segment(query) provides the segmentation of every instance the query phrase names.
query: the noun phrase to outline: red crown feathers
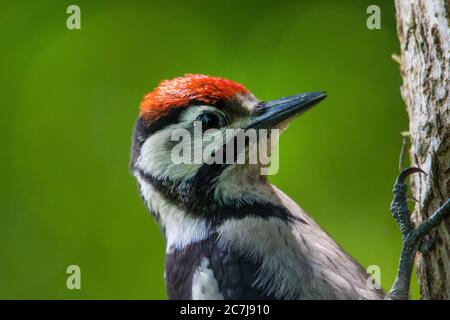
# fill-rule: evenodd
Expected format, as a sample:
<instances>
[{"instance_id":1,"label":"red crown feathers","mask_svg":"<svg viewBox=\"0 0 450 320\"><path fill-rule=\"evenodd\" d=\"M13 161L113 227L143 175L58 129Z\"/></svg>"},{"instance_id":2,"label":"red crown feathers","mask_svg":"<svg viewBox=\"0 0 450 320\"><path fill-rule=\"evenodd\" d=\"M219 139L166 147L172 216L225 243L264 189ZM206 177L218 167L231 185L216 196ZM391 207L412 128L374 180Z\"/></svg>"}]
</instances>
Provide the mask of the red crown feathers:
<instances>
[{"instance_id":1,"label":"red crown feathers","mask_svg":"<svg viewBox=\"0 0 450 320\"><path fill-rule=\"evenodd\" d=\"M140 116L150 120L155 120L164 115L174 108L185 107L189 105L193 102L199 102L208 105L213 105L219 102L228 100L240 93L244 94L249 92L243 85L227 79L196 74L189 74L170 80L164 80L153 91L146 95L140 105Z\"/></svg>"}]
</instances>

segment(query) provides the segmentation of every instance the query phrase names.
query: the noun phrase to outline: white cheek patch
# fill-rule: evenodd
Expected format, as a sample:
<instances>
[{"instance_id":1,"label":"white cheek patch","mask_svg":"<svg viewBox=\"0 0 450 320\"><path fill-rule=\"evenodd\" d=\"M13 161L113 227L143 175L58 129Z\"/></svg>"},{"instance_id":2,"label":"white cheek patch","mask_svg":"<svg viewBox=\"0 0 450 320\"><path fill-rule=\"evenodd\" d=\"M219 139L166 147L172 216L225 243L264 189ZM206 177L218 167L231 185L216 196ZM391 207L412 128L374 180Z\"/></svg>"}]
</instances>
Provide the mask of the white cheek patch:
<instances>
[{"instance_id":1,"label":"white cheek patch","mask_svg":"<svg viewBox=\"0 0 450 320\"><path fill-rule=\"evenodd\" d=\"M146 173L159 178L169 178L173 180L187 180L195 175L204 162L203 152L209 147L211 149L218 149L222 144L222 134L218 129L210 133L197 130L192 131L192 124L200 114L208 110L215 113L220 112L225 117L223 113L215 108L208 106L193 106L181 114L179 122L168 126L164 129L156 132L145 141L141 148L139 157L137 161L137 167ZM184 151L188 151L186 157Z\"/></svg>"},{"instance_id":2,"label":"white cheek patch","mask_svg":"<svg viewBox=\"0 0 450 320\"><path fill-rule=\"evenodd\" d=\"M186 179L193 176L201 166L192 162L191 164L175 163L172 158L173 143L177 142L171 142L173 130L175 129L173 125L163 130L157 132L148 138L142 146L141 148L139 157L137 161L137 167L147 174L160 178L182 179Z\"/></svg>"}]
</instances>

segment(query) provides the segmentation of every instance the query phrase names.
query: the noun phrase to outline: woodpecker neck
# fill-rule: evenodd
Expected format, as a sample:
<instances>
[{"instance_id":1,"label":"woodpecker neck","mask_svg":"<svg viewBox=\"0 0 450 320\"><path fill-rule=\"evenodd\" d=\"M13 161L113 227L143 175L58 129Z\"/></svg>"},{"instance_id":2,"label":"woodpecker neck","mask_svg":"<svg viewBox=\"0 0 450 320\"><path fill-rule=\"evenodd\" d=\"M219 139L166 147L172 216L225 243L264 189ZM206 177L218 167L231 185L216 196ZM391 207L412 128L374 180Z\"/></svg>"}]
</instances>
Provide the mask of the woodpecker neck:
<instances>
[{"instance_id":1,"label":"woodpecker neck","mask_svg":"<svg viewBox=\"0 0 450 320\"><path fill-rule=\"evenodd\" d=\"M141 195L144 200L146 205L160 226L166 240L166 246L168 252L175 249L179 249L191 243L197 242L205 239L211 234L212 228L206 219L201 219L190 216L185 210L174 204L163 195L150 183L139 174L135 173L137 179L139 183Z\"/></svg>"},{"instance_id":2,"label":"woodpecker neck","mask_svg":"<svg viewBox=\"0 0 450 320\"><path fill-rule=\"evenodd\" d=\"M284 219L289 219L289 212L283 208L271 185L266 178L258 175L238 172L232 167L217 171L214 165L205 165L193 178L186 181L174 180L167 178L156 177L141 171L136 172L140 179L150 185L167 200L193 217L205 218L213 225L220 224L223 220L231 218L241 218L249 215L253 215L265 217L274 216ZM267 210L269 206L272 210Z\"/></svg>"},{"instance_id":3,"label":"woodpecker neck","mask_svg":"<svg viewBox=\"0 0 450 320\"><path fill-rule=\"evenodd\" d=\"M231 168L224 171L214 185L210 184L197 190L198 184L174 182L157 178L139 171L135 171L141 190L141 194L150 210L160 225L167 241L167 249L181 248L190 243L197 242L205 239L213 233L225 222L231 219L242 219L249 216L266 218L275 217L285 221L295 219L282 204L273 187L264 177L248 174L234 174Z\"/></svg>"}]
</instances>

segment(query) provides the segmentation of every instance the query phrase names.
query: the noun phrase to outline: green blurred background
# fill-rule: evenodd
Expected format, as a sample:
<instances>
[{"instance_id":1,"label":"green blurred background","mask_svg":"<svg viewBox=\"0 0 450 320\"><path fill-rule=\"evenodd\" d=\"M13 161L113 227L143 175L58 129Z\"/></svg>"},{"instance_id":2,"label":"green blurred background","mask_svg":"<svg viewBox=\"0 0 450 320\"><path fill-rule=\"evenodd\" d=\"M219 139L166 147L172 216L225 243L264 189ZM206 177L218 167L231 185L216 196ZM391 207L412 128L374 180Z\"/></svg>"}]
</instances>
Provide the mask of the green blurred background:
<instances>
[{"instance_id":1,"label":"green blurred background","mask_svg":"<svg viewBox=\"0 0 450 320\"><path fill-rule=\"evenodd\" d=\"M157 226L139 198L136 184L128 169L131 132L141 98L161 80L189 73L202 73L230 78L242 83L261 99L271 99L310 90L327 90L330 96L322 104L296 121L282 137L280 148L280 172L270 179L301 205L348 251L364 265L380 265L383 288L389 289L395 276L400 247L400 234L388 210L393 182L398 172L398 157L401 145L400 132L407 128L407 118L399 91L401 82L398 65L389 56L399 51L396 35L394 5L389 1L243 1L171 1L150 2L27 1L1 5L0 22L1 38L0 85L2 94L0 126L2 142L0 200L0 298L166 299L163 277L164 243ZM66 267L72 264L81 266L82 290L66 289ZM70 3L81 6L81 30L67 30L66 9ZM368 30L366 9L371 3L381 6L382 30ZM418 297L417 283L413 283L413 297Z\"/></svg>"}]
</instances>

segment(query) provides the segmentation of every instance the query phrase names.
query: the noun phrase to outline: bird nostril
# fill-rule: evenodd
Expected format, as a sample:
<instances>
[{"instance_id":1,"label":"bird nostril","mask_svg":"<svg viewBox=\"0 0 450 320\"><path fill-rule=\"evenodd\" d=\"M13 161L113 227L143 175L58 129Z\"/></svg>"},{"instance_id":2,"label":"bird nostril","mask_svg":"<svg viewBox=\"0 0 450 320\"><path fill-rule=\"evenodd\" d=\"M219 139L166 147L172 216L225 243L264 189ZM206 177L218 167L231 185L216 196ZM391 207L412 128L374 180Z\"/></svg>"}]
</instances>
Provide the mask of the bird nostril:
<instances>
[{"instance_id":1,"label":"bird nostril","mask_svg":"<svg viewBox=\"0 0 450 320\"><path fill-rule=\"evenodd\" d=\"M269 109L266 104L267 103L260 101L255 107L253 113L253 115L258 115L262 114L268 109Z\"/></svg>"}]
</instances>

